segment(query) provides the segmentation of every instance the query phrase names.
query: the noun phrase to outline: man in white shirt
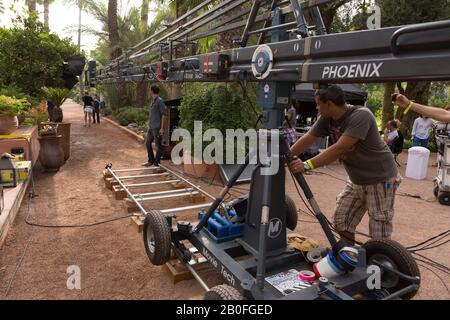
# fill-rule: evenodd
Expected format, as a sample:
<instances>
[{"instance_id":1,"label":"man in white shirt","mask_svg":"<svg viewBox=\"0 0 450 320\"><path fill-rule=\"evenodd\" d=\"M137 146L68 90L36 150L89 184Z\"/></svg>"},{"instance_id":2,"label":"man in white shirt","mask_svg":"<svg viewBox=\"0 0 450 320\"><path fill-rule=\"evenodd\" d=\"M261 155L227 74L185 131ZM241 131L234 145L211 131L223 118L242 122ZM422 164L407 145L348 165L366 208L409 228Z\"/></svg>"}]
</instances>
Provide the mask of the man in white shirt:
<instances>
[{"instance_id":1,"label":"man in white shirt","mask_svg":"<svg viewBox=\"0 0 450 320\"><path fill-rule=\"evenodd\" d=\"M430 129L432 128L433 124L432 120L430 118L422 116L418 118L417 118L414 123L412 131L412 138L413 142L412 146L415 147L420 146L425 148L429 147L428 146L430 135Z\"/></svg>"}]
</instances>

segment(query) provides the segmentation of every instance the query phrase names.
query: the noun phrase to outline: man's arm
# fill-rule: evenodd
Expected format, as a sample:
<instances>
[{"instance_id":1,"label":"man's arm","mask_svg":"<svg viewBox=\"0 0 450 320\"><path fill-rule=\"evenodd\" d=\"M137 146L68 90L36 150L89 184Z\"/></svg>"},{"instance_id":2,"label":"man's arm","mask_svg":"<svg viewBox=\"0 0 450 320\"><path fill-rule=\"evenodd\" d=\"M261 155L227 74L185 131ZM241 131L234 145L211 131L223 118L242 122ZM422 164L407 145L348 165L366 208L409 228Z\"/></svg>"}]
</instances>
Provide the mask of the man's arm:
<instances>
[{"instance_id":1,"label":"man's arm","mask_svg":"<svg viewBox=\"0 0 450 320\"><path fill-rule=\"evenodd\" d=\"M311 161L315 168L322 167L332 163L338 159L343 155L351 151L356 144L358 143L359 139L347 135L343 135L334 145L327 149L317 156L311 159Z\"/></svg>"},{"instance_id":2,"label":"man's arm","mask_svg":"<svg viewBox=\"0 0 450 320\"><path fill-rule=\"evenodd\" d=\"M313 135L309 133L307 133L299 139L291 148L291 153L295 156L297 156L304 152L309 146L315 142L318 138Z\"/></svg>"},{"instance_id":3,"label":"man's arm","mask_svg":"<svg viewBox=\"0 0 450 320\"><path fill-rule=\"evenodd\" d=\"M411 110L416 112L425 116L441 122L450 123L450 112L440 108L427 106L415 103L412 104ZM395 102L399 107L404 109L407 108L410 102L404 95L398 94Z\"/></svg>"},{"instance_id":4,"label":"man's arm","mask_svg":"<svg viewBox=\"0 0 450 320\"><path fill-rule=\"evenodd\" d=\"M160 135L163 136L164 134L164 126L166 115L166 107L162 100L160 100L160 104L159 106L161 115L160 130Z\"/></svg>"}]
</instances>

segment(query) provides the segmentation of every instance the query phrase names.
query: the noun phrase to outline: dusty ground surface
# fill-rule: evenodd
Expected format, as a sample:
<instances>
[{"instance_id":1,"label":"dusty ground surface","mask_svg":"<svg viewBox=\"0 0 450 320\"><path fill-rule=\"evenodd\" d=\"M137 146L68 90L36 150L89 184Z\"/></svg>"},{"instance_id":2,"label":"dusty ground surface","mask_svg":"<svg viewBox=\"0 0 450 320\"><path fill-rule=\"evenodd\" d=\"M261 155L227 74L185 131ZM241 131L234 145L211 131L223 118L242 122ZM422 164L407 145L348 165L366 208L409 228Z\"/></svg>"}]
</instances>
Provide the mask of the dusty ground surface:
<instances>
[{"instance_id":1,"label":"dusty ground surface","mask_svg":"<svg viewBox=\"0 0 450 320\"><path fill-rule=\"evenodd\" d=\"M35 190L39 196L31 200L25 199L3 246L0 250L0 299L200 299L204 291L193 279L173 285L159 267L151 266L146 255L141 235L137 233L129 218L91 227L79 228L37 228L26 224L25 219L39 224L56 225L72 225L87 224L124 216L125 212L123 203L114 199L112 193L103 186L102 171L106 163L112 162L115 168L138 167L146 158L145 147L108 123L102 123L84 129L81 106L68 102L64 107L65 120L72 122L72 149L70 158L57 174L43 173L38 167L35 171ZM406 246L416 244L447 229L450 224L450 208L441 206L434 199L432 193L435 157L431 160L428 178L421 182L405 179L398 192L420 195L426 201L398 195L396 202L395 229L393 238ZM341 166L333 165L320 171L332 175L317 174L306 177L324 212L331 219L335 203L335 198L344 185L345 174ZM435 274L421 267L422 277L422 286L416 299L449 299L450 295ZM296 231L324 242L324 237L317 224L309 223L311 217L302 214ZM81 290L68 290L66 284L68 276L67 267L77 265L81 270ZM450 266L449 245L428 251L424 254ZM299 209L306 210L296 193L292 181L288 179L287 190L296 202ZM222 282L215 273L210 272L205 275L209 286ZM150 204L156 208L166 208L176 206L181 203L169 201ZM368 222L365 218L358 230L368 233ZM209 192L215 192L221 188L208 185ZM184 218L195 218L195 212L180 216ZM439 274L446 283L450 282L450 277ZM406 160L405 153L400 159L401 164ZM241 189L233 192L235 196L240 193Z\"/></svg>"}]
</instances>

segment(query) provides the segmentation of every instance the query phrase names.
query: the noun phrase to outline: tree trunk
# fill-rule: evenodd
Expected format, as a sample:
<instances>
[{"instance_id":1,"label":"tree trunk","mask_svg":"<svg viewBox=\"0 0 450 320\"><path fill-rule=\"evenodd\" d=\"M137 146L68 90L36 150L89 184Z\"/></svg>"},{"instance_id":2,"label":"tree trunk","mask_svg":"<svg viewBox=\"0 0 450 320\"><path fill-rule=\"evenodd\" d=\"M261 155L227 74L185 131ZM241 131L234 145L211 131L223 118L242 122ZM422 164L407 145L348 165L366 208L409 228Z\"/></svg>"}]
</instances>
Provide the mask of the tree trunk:
<instances>
[{"instance_id":1,"label":"tree trunk","mask_svg":"<svg viewBox=\"0 0 450 320\"><path fill-rule=\"evenodd\" d=\"M136 104L141 107L147 105L148 101L148 97L149 85L147 81L142 81L137 84L136 89ZM142 0L141 15L141 21L144 27L145 33L145 37L147 36L148 22L148 18L149 6L150 0Z\"/></svg>"},{"instance_id":2,"label":"tree trunk","mask_svg":"<svg viewBox=\"0 0 450 320\"><path fill-rule=\"evenodd\" d=\"M216 39L215 49L216 51L220 51L233 48L233 40L236 39L240 39L241 35L241 33L239 29L234 29L236 30L232 30L218 34ZM218 17L216 21L221 22L228 19L233 16L241 10L241 6L238 6L232 10Z\"/></svg>"},{"instance_id":3,"label":"tree trunk","mask_svg":"<svg viewBox=\"0 0 450 320\"><path fill-rule=\"evenodd\" d=\"M408 82L405 94L409 99L421 104L428 104L429 95L430 95L431 82ZM417 113L410 111L406 116L403 114L403 110L397 110L396 118L402 121L401 130L405 137L409 137L412 130L412 126L415 119L419 116Z\"/></svg>"},{"instance_id":4,"label":"tree trunk","mask_svg":"<svg viewBox=\"0 0 450 320\"><path fill-rule=\"evenodd\" d=\"M386 125L389 121L394 119L394 112L393 105L391 97L392 95L395 91L395 83L386 83L385 82L384 87L383 112L382 123L383 126L382 129L384 129Z\"/></svg>"},{"instance_id":5,"label":"tree trunk","mask_svg":"<svg viewBox=\"0 0 450 320\"><path fill-rule=\"evenodd\" d=\"M333 21L339 8L345 4L351 1L352 0L338 0L340 1L335 1L326 5L321 8L321 12L324 23L327 30L327 33L330 33L331 28L332 24Z\"/></svg>"},{"instance_id":6,"label":"tree trunk","mask_svg":"<svg viewBox=\"0 0 450 320\"><path fill-rule=\"evenodd\" d=\"M117 0L108 0L108 31L110 46L110 53L111 59L114 59L121 55L122 51L119 45L120 39L118 28L117 9Z\"/></svg>"},{"instance_id":7,"label":"tree trunk","mask_svg":"<svg viewBox=\"0 0 450 320\"><path fill-rule=\"evenodd\" d=\"M170 87L170 97L172 100L176 99L180 99L182 95L181 84L182 83L172 83ZM180 17L181 16L186 13L186 6L183 6L183 0L176 0L175 4L176 6L176 18ZM182 48L175 50L175 57L173 58L181 58L184 54ZM184 21L181 21L180 24L184 24Z\"/></svg>"},{"instance_id":8,"label":"tree trunk","mask_svg":"<svg viewBox=\"0 0 450 320\"><path fill-rule=\"evenodd\" d=\"M28 5L28 8L30 12L36 12L36 0L29 0L27 1Z\"/></svg>"},{"instance_id":9,"label":"tree trunk","mask_svg":"<svg viewBox=\"0 0 450 320\"><path fill-rule=\"evenodd\" d=\"M50 0L45 0L43 1L44 9L44 24L48 29L49 27L49 4Z\"/></svg>"},{"instance_id":10,"label":"tree trunk","mask_svg":"<svg viewBox=\"0 0 450 320\"><path fill-rule=\"evenodd\" d=\"M150 0L142 0L141 15L141 20L144 25L145 25L147 31L148 18L149 6Z\"/></svg>"}]
</instances>

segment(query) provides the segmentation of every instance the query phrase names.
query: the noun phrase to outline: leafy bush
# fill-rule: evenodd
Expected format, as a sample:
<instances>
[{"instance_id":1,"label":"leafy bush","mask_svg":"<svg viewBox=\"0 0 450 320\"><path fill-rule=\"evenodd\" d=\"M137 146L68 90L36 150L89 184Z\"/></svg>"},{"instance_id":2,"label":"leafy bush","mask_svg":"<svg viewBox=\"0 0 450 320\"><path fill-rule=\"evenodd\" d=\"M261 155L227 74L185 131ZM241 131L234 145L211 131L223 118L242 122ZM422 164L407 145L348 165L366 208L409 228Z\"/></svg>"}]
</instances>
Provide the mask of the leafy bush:
<instances>
[{"instance_id":1,"label":"leafy bush","mask_svg":"<svg viewBox=\"0 0 450 320\"><path fill-rule=\"evenodd\" d=\"M189 87L189 94L184 96L180 108L180 127L189 131L192 137L194 137L194 121L202 121L202 127L203 133L210 128L218 129L225 137L226 129L241 129L246 130L253 127L255 120L255 116L250 108L248 101L244 100L241 89L235 85L213 84L196 84ZM205 142L202 147L205 148L209 143ZM224 146L224 155L227 152Z\"/></svg>"},{"instance_id":2,"label":"leafy bush","mask_svg":"<svg viewBox=\"0 0 450 320\"><path fill-rule=\"evenodd\" d=\"M0 95L0 115L13 116L18 116L18 115L23 113L27 110L28 102L24 99L18 99L11 97L6 96L4 95Z\"/></svg>"},{"instance_id":3,"label":"leafy bush","mask_svg":"<svg viewBox=\"0 0 450 320\"><path fill-rule=\"evenodd\" d=\"M124 107L117 110L118 111L114 113L114 116L120 125L125 126L129 125L131 123L135 123L139 125L141 125L146 122L148 121L148 110L145 108L128 107Z\"/></svg>"},{"instance_id":4,"label":"leafy bush","mask_svg":"<svg viewBox=\"0 0 450 320\"><path fill-rule=\"evenodd\" d=\"M0 84L7 85L15 84L22 91L30 95L35 96L39 95L42 86L61 87L65 84L62 77L65 60L78 53L78 49L69 38L61 39L57 34L49 33L48 29L38 20L36 15L32 15L28 18L19 18L15 20L14 26L10 29L0 28Z\"/></svg>"},{"instance_id":5,"label":"leafy bush","mask_svg":"<svg viewBox=\"0 0 450 320\"><path fill-rule=\"evenodd\" d=\"M46 122L48 119L47 105L45 103L41 103L38 107L34 107L27 111L25 115L26 115L24 123L25 126L36 125L38 125L43 122Z\"/></svg>"}]
</instances>

